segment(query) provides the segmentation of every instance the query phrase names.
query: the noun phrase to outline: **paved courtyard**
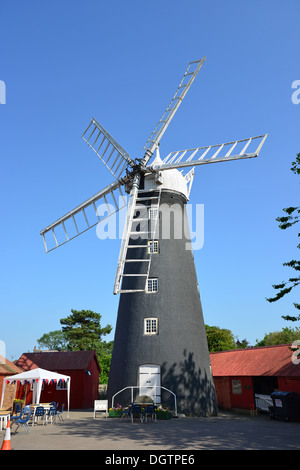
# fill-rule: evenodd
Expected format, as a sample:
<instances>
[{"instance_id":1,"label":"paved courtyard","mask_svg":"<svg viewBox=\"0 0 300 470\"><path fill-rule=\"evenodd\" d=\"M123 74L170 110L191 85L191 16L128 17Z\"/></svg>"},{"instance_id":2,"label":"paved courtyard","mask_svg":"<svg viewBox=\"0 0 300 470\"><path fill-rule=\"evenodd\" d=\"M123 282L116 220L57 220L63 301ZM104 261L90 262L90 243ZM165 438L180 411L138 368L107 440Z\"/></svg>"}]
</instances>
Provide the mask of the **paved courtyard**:
<instances>
[{"instance_id":1,"label":"paved courtyard","mask_svg":"<svg viewBox=\"0 0 300 470\"><path fill-rule=\"evenodd\" d=\"M180 418L168 420L160 420L156 423L142 423L138 421L131 423L128 419L122 421L118 418L106 418L98 414L95 420L92 411L71 411L68 419L66 413L63 423L44 425L40 424L30 428L30 433L26 434L23 428L19 428L17 434L13 434L14 426L11 431L11 446L13 450L103 450L113 451L117 450L136 451L144 450L148 451L153 450L160 451L213 450L300 450L300 423L287 422L270 420L267 415L247 416L225 412L221 412L218 417L202 418ZM2 446L4 435L4 430L0 434Z\"/></svg>"}]
</instances>

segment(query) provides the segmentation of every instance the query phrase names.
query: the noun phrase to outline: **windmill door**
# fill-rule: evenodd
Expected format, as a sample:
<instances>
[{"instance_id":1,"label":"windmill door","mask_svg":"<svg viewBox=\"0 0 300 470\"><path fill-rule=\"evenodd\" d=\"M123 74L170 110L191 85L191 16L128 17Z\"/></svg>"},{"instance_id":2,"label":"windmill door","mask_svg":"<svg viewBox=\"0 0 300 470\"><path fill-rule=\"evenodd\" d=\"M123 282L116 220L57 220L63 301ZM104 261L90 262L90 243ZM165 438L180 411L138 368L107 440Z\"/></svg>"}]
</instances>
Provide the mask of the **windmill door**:
<instances>
[{"instance_id":1,"label":"windmill door","mask_svg":"<svg viewBox=\"0 0 300 470\"><path fill-rule=\"evenodd\" d=\"M140 395L147 395L151 397L156 404L161 404L160 374L160 366L152 364L145 364L139 367L139 387L140 387L139 391Z\"/></svg>"}]
</instances>

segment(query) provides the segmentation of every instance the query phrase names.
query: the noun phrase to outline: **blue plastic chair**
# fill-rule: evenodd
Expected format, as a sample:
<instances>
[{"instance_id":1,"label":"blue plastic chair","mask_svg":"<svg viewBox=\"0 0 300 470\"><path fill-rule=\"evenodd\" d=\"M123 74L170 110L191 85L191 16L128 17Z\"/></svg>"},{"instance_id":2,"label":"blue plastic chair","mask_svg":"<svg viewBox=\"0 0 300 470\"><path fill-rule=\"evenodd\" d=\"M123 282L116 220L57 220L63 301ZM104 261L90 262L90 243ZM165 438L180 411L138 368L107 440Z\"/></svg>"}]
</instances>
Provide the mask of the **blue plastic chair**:
<instances>
[{"instance_id":1,"label":"blue plastic chair","mask_svg":"<svg viewBox=\"0 0 300 470\"><path fill-rule=\"evenodd\" d=\"M15 406L15 414L19 414L21 410L21 407L19 403L18 402Z\"/></svg>"},{"instance_id":2,"label":"blue plastic chair","mask_svg":"<svg viewBox=\"0 0 300 470\"><path fill-rule=\"evenodd\" d=\"M41 417L43 421L43 426L45 423L45 409L41 406L37 406L39 407L36 407L33 419L35 421L38 423L40 419Z\"/></svg>"},{"instance_id":3,"label":"blue plastic chair","mask_svg":"<svg viewBox=\"0 0 300 470\"><path fill-rule=\"evenodd\" d=\"M17 420L21 418L22 418L24 411L24 409L21 409L19 413L20 414L17 414L13 416L10 417L11 424L12 424Z\"/></svg>"},{"instance_id":4,"label":"blue plastic chair","mask_svg":"<svg viewBox=\"0 0 300 470\"><path fill-rule=\"evenodd\" d=\"M131 406L131 420L133 424L134 417L138 417L142 423L143 421L143 415L141 406L138 404L134 404L134 402Z\"/></svg>"},{"instance_id":5,"label":"blue plastic chair","mask_svg":"<svg viewBox=\"0 0 300 470\"><path fill-rule=\"evenodd\" d=\"M24 410L24 414L26 414L30 412L31 410L31 409L30 405L25 405Z\"/></svg>"},{"instance_id":6,"label":"blue plastic chair","mask_svg":"<svg viewBox=\"0 0 300 470\"><path fill-rule=\"evenodd\" d=\"M58 417L60 421L64 422L62 421L64 421L63 418L62 413L63 415L64 408L64 404L62 404L61 407L60 411L57 410L56 413L56 417Z\"/></svg>"},{"instance_id":7,"label":"blue plastic chair","mask_svg":"<svg viewBox=\"0 0 300 470\"><path fill-rule=\"evenodd\" d=\"M15 435L17 431L20 426L23 426L24 429L27 434L30 432L29 424L28 424L32 414L33 414L33 410L30 410L25 416L25 418L20 418L15 421L15 423L17 426L17 427L14 432Z\"/></svg>"},{"instance_id":8,"label":"blue plastic chair","mask_svg":"<svg viewBox=\"0 0 300 470\"><path fill-rule=\"evenodd\" d=\"M127 418L131 419L131 407L127 406L128 407L122 407L122 413L121 420L125 417L129 417Z\"/></svg>"},{"instance_id":9,"label":"blue plastic chair","mask_svg":"<svg viewBox=\"0 0 300 470\"><path fill-rule=\"evenodd\" d=\"M144 412L145 418L145 423L147 423L147 416L151 416L151 421L153 421L153 416L154 418L155 423L157 422L157 418L155 410L155 406L153 405L149 405L145 408Z\"/></svg>"},{"instance_id":10,"label":"blue plastic chair","mask_svg":"<svg viewBox=\"0 0 300 470\"><path fill-rule=\"evenodd\" d=\"M48 423L48 416L50 419L51 424L53 424L53 417L56 417L56 413L57 411L55 407L50 407L50 408L47 413L46 415L46 419Z\"/></svg>"}]
</instances>

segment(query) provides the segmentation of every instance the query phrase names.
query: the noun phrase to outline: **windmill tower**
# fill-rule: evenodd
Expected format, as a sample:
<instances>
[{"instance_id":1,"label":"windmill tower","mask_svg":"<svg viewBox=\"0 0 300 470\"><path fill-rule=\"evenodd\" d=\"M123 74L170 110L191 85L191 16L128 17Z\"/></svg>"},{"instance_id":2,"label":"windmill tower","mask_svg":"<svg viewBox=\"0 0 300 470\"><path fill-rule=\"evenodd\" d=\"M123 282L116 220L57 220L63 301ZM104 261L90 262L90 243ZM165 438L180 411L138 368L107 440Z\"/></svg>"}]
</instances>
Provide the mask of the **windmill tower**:
<instances>
[{"instance_id":1,"label":"windmill tower","mask_svg":"<svg viewBox=\"0 0 300 470\"><path fill-rule=\"evenodd\" d=\"M133 160L129 155L93 117L82 137L97 155L114 177L111 184L41 231L46 253L67 242L104 220L96 209L99 204L106 204L108 218L127 205L124 191L129 194L127 212L113 292L120 297L108 389L110 405L117 393L123 390L118 397L118 402L129 403L136 394L150 395L156 403L171 404L168 397L176 397L177 411L198 415L213 415L217 413L217 408L197 279L188 227L186 207L194 175L194 167L205 164L257 157L267 135L258 136L233 142L172 152L162 160L159 153L159 144L163 135L204 62L206 58L190 63L169 105L145 145L143 158Z\"/></svg>"}]
</instances>

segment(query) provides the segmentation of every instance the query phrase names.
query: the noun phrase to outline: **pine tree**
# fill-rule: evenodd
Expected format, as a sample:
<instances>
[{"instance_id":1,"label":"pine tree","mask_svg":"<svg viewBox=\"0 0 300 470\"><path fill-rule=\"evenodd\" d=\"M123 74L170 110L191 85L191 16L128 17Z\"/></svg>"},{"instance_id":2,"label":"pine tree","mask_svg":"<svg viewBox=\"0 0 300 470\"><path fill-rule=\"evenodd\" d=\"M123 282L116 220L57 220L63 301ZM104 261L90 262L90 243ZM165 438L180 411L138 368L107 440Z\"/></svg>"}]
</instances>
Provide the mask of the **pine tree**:
<instances>
[{"instance_id":1,"label":"pine tree","mask_svg":"<svg viewBox=\"0 0 300 470\"><path fill-rule=\"evenodd\" d=\"M291 277L286 281L273 285L273 287L277 292L275 296L271 298L267 298L267 302L273 302L277 301L289 293L297 286L300 284L300 277L299 275L295 277ZM297 207L292 206L282 210L288 215L285 215L276 219L279 223L279 228L284 230L298 223L299 221L300 208L298 205ZM300 153L296 156L296 161L292 163L291 171L296 175L300 175ZM283 264L283 266L287 266L295 270L297 275L300 270L300 261L292 260ZM294 321L300 321L300 314L297 316L292 316L288 315L282 316L285 320ZM294 307L298 310L300 310L300 303L294 303ZM298 244L297 248L300 249L300 244ZM298 233L298 237L300 237L300 233Z\"/></svg>"}]
</instances>

